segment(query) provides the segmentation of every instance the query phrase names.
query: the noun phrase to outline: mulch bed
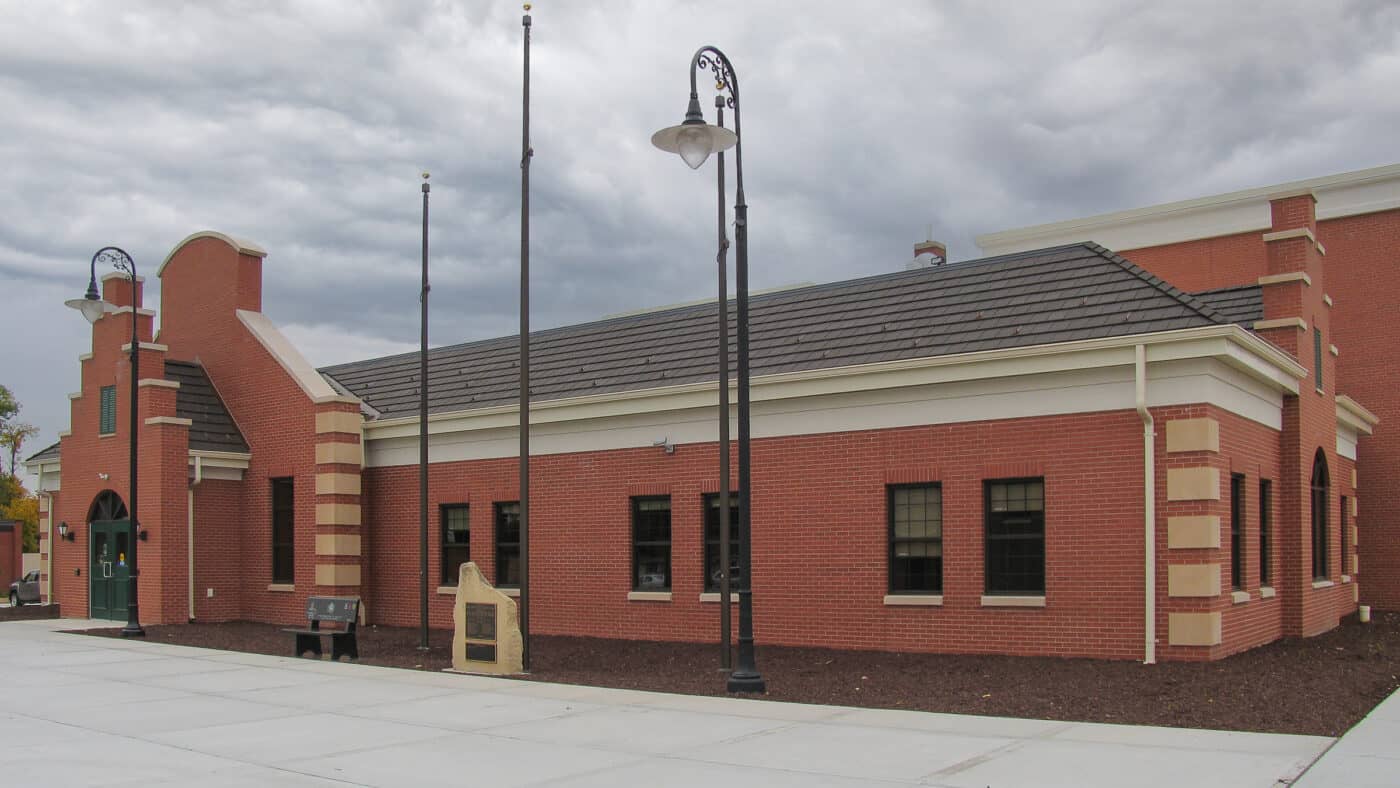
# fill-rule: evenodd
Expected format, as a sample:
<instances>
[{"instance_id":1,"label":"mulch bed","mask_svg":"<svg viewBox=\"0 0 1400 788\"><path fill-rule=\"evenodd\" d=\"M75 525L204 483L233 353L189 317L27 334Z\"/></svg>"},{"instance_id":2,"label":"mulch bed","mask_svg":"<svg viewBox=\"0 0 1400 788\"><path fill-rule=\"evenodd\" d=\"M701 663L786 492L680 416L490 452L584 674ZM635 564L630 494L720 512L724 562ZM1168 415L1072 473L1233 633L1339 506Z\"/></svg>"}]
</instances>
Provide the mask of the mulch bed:
<instances>
[{"instance_id":1,"label":"mulch bed","mask_svg":"<svg viewBox=\"0 0 1400 788\"><path fill-rule=\"evenodd\" d=\"M0 621L53 619L61 618L60 606L56 604L46 605L29 604L18 607L0 607Z\"/></svg>"},{"instance_id":2,"label":"mulch bed","mask_svg":"<svg viewBox=\"0 0 1400 788\"><path fill-rule=\"evenodd\" d=\"M1282 640L1217 662L1144 665L1132 662L1079 659L916 654L760 646L757 663L769 687L765 698L783 701L1029 718L1339 736L1400 685L1400 614L1377 613L1369 625L1348 617L1336 630L1314 638ZM532 680L702 695L726 695L724 676L718 669L718 646L708 644L644 642L537 635L532 638ZM240 623L147 626L148 640L227 650L291 656L293 637L274 624ZM412 628L362 627L359 642L362 664L437 671L450 666L451 631L430 631L430 651L418 652L419 630ZM91 635L119 637L119 628L84 631Z\"/></svg>"}]
</instances>

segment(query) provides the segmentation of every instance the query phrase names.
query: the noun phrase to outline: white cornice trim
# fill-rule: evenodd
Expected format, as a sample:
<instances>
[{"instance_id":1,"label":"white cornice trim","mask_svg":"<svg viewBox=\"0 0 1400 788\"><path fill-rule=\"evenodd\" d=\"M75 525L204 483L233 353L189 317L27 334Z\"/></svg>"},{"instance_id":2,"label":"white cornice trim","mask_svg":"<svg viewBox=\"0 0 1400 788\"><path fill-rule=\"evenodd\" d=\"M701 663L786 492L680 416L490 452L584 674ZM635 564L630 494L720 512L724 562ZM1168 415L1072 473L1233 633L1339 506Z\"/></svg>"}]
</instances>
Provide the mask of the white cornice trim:
<instances>
[{"instance_id":1,"label":"white cornice trim","mask_svg":"<svg viewBox=\"0 0 1400 788\"><path fill-rule=\"evenodd\" d=\"M105 314L119 315L122 314L129 314L133 309L129 306L123 306L106 311ZM154 309L144 308L137 310L138 315L154 317L156 313Z\"/></svg>"},{"instance_id":2,"label":"white cornice trim","mask_svg":"<svg viewBox=\"0 0 1400 788\"><path fill-rule=\"evenodd\" d=\"M1318 199L1316 219L1325 220L1400 208L1400 163L1379 167L1073 219L1006 230L977 236L974 241L986 254L1000 254L1086 240L1103 241L1132 235L1131 244L1104 243L1111 248L1130 249L1209 237L1270 229L1269 199L1312 192Z\"/></svg>"},{"instance_id":3,"label":"white cornice trim","mask_svg":"<svg viewBox=\"0 0 1400 788\"><path fill-rule=\"evenodd\" d=\"M70 392L67 396L70 401L76 400L82 398L82 392Z\"/></svg>"},{"instance_id":4,"label":"white cornice trim","mask_svg":"<svg viewBox=\"0 0 1400 788\"><path fill-rule=\"evenodd\" d=\"M187 418L164 416L148 417L144 423L150 426L166 425L192 427L192 420Z\"/></svg>"},{"instance_id":5,"label":"white cornice trim","mask_svg":"<svg viewBox=\"0 0 1400 788\"><path fill-rule=\"evenodd\" d=\"M1283 351L1234 324L1146 334L767 375L752 379L752 400L758 402L832 394L1131 365L1135 362L1135 346L1147 345L1149 362L1215 357L1275 389L1295 394L1307 371ZM533 402L531 406L531 423L542 424L714 406L715 382L700 383ZM518 405L505 405L429 415L429 432L434 434L516 426L518 422ZM365 440L416 436L418 417L408 416L364 422Z\"/></svg>"},{"instance_id":6,"label":"white cornice trim","mask_svg":"<svg viewBox=\"0 0 1400 788\"><path fill-rule=\"evenodd\" d=\"M90 352L86 352L88 353L83 353L78 356L78 359L80 363L93 359L94 354Z\"/></svg>"},{"instance_id":7,"label":"white cornice trim","mask_svg":"<svg viewBox=\"0 0 1400 788\"><path fill-rule=\"evenodd\" d=\"M141 350L148 350L158 352L169 352L168 346L162 344L147 342L141 342L139 346ZM131 343L127 342L120 347L121 352L129 353L131 349Z\"/></svg>"},{"instance_id":8,"label":"white cornice trim","mask_svg":"<svg viewBox=\"0 0 1400 788\"><path fill-rule=\"evenodd\" d=\"M236 239L221 232L207 230L193 233L176 244L162 262L156 272L157 278L161 277L165 268L176 253L189 243L195 240L203 238L213 238L224 242L239 253L262 258L267 257L267 252L257 244L249 241Z\"/></svg>"},{"instance_id":9,"label":"white cornice trim","mask_svg":"<svg viewBox=\"0 0 1400 788\"><path fill-rule=\"evenodd\" d=\"M1273 319L1256 321L1253 325L1254 330L1267 330L1277 328L1288 328L1290 327L1306 331L1307 327L1307 323L1300 317L1286 317Z\"/></svg>"},{"instance_id":10,"label":"white cornice trim","mask_svg":"<svg viewBox=\"0 0 1400 788\"><path fill-rule=\"evenodd\" d=\"M1374 426L1379 423L1380 418L1368 410L1353 399L1345 395L1336 395L1336 411L1338 422L1344 424L1358 432L1368 435L1372 434Z\"/></svg>"},{"instance_id":11,"label":"white cornice trim","mask_svg":"<svg viewBox=\"0 0 1400 788\"><path fill-rule=\"evenodd\" d=\"M263 347L298 385L313 403L339 403L360 404L360 399L339 394L312 366L297 349L263 313L247 310L237 310L236 314L240 321Z\"/></svg>"},{"instance_id":12,"label":"white cornice trim","mask_svg":"<svg viewBox=\"0 0 1400 788\"><path fill-rule=\"evenodd\" d=\"M189 450L190 463L192 466L197 457L205 468L230 468L243 470L249 467L252 454L248 453L201 450Z\"/></svg>"},{"instance_id":13,"label":"white cornice trim","mask_svg":"<svg viewBox=\"0 0 1400 788\"><path fill-rule=\"evenodd\" d=\"M1305 238L1316 244L1316 238L1310 229L1305 227L1301 227L1262 234L1262 240L1267 243L1270 242L1288 240L1296 238Z\"/></svg>"}]
</instances>

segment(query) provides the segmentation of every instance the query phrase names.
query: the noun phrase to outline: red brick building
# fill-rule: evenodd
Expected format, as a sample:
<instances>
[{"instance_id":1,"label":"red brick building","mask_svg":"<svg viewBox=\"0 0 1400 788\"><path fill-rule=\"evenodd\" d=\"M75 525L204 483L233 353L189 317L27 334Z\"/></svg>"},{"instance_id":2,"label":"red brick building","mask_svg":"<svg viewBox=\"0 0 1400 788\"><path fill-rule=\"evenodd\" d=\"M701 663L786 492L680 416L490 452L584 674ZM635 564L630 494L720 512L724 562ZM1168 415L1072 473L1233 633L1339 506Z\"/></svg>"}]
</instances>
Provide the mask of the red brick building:
<instances>
[{"instance_id":1,"label":"red brick building","mask_svg":"<svg viewBox=\"0 0 1400 788\"><path fill-rule=\"evenodd\" d=\"M1327 631L1356 606L1358 542L1351 529L1357 445L1377 419L1337 389L1340 357L1315 351L1299 317L1334 341L1322 288L1325 263L1308 194L1273 200L1264 284L1192 296L1096 244L1071 244L762 295L753 299L753 554L756 639L761 643L945 652L1075 655L1127 659L1214 659L1284 636ZM142 318L141 370L164 370L140 381L142 620L297 620L308 594L358 594L374 623L417 623L417 354L313 369L261 311L264 251L215 232L185 238L161 266L161 327L121 277L102 283L117 312L96 322L68 434L27 463L40 477L48 590L68 614L121 617L119 529L126 483L125 403L130 308ZM532 334L531 619L533 632L681 640L717 638L717 437L716 306L709 304L648 312ZM447 628L457 564L471 558L500 587L519 579L514 338L438 348L430 353L430 567L441 585L430 604L433 625ZM71 540L54 541L62 522Z\"/></svg>"}]
</instances>

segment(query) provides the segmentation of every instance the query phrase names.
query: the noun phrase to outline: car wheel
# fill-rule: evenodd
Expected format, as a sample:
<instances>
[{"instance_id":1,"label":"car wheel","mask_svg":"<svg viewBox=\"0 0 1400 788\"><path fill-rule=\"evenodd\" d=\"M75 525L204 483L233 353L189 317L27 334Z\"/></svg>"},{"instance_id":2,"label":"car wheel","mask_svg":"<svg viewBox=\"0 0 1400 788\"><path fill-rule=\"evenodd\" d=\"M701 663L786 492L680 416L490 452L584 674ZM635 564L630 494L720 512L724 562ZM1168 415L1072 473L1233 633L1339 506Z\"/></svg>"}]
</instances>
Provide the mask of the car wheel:
<instances>
[{"instance_id":1,"label":"car wheel","mask_svg":"<svg viewBox=\"0 0 1400 788\"><path fill-rule=\"evenodd\" d=\"M9 596L10 602L11 607L20 607L22 603L21 603L18 595L16 591L11 591Z\"/></svg>"}]
</instances>

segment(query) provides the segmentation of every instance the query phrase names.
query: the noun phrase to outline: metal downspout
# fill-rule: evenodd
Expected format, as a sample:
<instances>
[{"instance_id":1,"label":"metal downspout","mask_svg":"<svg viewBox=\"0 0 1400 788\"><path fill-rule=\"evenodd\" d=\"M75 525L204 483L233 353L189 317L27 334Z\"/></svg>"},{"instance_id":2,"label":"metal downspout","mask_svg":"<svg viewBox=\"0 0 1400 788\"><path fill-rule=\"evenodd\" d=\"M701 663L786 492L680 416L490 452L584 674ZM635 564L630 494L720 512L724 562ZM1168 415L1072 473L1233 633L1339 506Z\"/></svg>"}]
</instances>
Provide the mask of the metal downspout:
<instances>
[{"instance_id":1,"label":"metal downspout","mask_svg":"<svg viewBox=\"0 0 1400 788\"><path fill-rule=\"evenodd\" d=\"M194 478L187 491L188 500L187 545L188 580L188 622L194 622L196 618L195 607L195 552L194 537L195 515L195 489L202 481L202 457L196 456L194 460Z\"/></svg>"},{"instance_id":2,"label":"metal downspout","mask_svg":"<svg viewBox=\"0 0 1400 788\"><path fill-rule=\"evenodd\" d=\"M1144 648L1144 664L1155 664L1156 568L1155 533L1155 430L1154 419L1146 405L1146 369L1145 346L1139 343L1135 348L1135 396L1136 408L1141 418L1143 427L1144 467L1144 521L1145 579L1144 615L1145 625Z\"/></svg>"}]
</instances>

